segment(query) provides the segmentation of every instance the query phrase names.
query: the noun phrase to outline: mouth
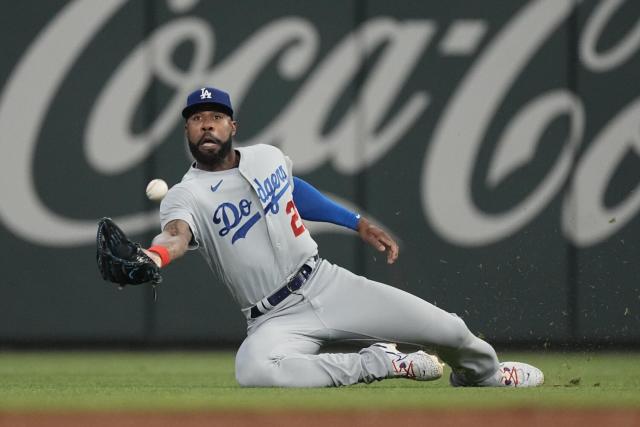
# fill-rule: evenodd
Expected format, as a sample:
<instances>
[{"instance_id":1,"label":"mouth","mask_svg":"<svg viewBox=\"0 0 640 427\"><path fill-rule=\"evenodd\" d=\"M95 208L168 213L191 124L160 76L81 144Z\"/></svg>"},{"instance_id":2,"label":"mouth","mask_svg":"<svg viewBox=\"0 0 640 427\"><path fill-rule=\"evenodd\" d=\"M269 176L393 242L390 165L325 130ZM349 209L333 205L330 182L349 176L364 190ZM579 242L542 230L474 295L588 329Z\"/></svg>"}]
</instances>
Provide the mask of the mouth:
<instances>
[{"instance_id":1,"label":"mouth","mask_svg":"<svg viewBox=\"0 0 640 427\"><path fill-rule=\"evenodd\" d=\"M205 134L198 142L198 147L207 149L222 145L222 141L209 134Z\"/></svg>"}]
</instances>

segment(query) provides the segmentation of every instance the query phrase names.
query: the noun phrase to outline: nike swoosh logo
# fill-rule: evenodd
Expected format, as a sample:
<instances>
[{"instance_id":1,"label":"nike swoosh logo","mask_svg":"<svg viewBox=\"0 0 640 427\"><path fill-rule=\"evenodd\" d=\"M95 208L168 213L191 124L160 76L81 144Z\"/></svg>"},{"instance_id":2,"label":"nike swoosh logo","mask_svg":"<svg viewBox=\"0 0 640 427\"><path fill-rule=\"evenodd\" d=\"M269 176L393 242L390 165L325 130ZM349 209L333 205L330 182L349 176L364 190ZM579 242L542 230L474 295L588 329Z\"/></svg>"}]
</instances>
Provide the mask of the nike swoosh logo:
<instances>
[{"instance_id":1,"label":"nike swoosh logo","mask_svg":"<svg viewBox=\"0 0 640 427\"><path fill-rule=\"evenodd\" d=\"M211 186L211 190L212 192L216 192L220 186L222 184L223 180L220 180L215 186L213 185Z\"/></svg>"}]
</instances>

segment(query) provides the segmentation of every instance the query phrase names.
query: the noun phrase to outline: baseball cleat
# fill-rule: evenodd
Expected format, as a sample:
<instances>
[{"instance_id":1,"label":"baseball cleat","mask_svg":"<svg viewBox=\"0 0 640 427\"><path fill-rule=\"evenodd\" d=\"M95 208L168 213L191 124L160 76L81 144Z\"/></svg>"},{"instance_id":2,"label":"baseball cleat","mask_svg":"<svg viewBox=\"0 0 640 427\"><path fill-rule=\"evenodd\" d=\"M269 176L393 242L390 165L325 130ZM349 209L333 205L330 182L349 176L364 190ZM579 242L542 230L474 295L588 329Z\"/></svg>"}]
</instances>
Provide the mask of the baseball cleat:
<instances>
[{"instance_id":1,"label":"baseball cleat","mask_svg":"<svg viewBox=\"0 0 640 427\"><path fill-rule=\"evenodd\" d=\"M526 387L538 387L544 383L544 375L541 370L526 363L518 362L502 362L495 376L486 384L479 384L482 385L492 387L513 387L517 388Z\"/></svg>"},{"instance_id":2,"label":"baseball cleat","mask_svg":"<svg viewBox=\"0 0 640 427\"><path fill-rule=\"evenodd\" d=\"M466 384L452 372L450 376L450 384L455 387L473 386L480 387L509 387L513 388L532 387L541 386L544 382L544 376L541 370L531 365L520 362L503 362L499 364L499 370L491 377L479 383L473 384Z\"/></svg>"},{"instance_id":3,"label":"baseball cleat","mask_svg":"<svg viewBox=\"0 0 640 427\"><path fill-rule=\"evenodd\" d=\"M390 374L390 378L398 377L402 377L419 381L427 381L436 380L442 377L443 373L444 364L440 362L436 356L427 353L423 351L419 351L407 354L398 351L396 344L390 343L377 343L372 346L382 348L388 356L391 363Z\"/></svg>"},{"instance_id":4,"label":"baseball cleat","mask_svg":"<svg viewBox=\"0 0 640 427\"><path fill-rule=\"evenodd\" d=\"M525 387L536 387L542 385L544 382L544 374L540 369L528 364L520 362L502 362L497 374L497 378L499 382L498 386L507 387L514 387L518 388Z\"/></svg>"}]
</instances>

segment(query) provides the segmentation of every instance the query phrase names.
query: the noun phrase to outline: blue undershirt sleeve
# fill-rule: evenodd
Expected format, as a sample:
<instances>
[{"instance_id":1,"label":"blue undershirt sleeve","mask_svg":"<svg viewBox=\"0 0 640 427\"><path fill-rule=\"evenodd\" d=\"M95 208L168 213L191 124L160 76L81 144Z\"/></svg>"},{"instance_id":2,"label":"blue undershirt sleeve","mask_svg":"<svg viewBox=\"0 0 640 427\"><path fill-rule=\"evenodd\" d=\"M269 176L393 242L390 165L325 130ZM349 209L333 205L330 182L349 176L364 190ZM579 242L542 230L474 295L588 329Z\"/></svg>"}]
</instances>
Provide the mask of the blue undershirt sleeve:
<instances>
[{"instance_id":1,"label":"blue undershirt sleeve","mask_svg":"<svg viewBox=\"0 0 640 427\"><path fill-rule=\"evenodd\" d=\"M294 183L293 198L298 211L302 218L306 220L332 223L356 230L360 219L360 215L350 211L344 207L333 201L325 196L313 186L300 178L293 176Z\"/></svg>"}]
</instances>

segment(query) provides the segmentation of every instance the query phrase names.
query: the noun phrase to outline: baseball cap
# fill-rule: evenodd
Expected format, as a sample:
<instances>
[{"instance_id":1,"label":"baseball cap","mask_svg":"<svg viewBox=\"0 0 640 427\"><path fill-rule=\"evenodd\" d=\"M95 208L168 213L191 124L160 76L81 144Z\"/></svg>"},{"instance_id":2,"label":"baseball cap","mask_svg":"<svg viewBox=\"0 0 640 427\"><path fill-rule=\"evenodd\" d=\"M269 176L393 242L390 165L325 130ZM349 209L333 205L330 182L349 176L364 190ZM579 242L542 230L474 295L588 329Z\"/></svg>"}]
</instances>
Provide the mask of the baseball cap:
<instances>
[{"instance_id":1,"label":"baseball cap","mask_svg":"<svg viewBox=\"0 0 640 427\"><path fill-rule=\"evenodd\" d=\"M233 111L230 99L229 94L221 90L211 87L203 87L194 91L188 95L186 105L182 112L182 116L186 119L194 112L203 107L208 107L206 106L217 108L222 112L233 118Z\"/></svg>"}]
</instances>

